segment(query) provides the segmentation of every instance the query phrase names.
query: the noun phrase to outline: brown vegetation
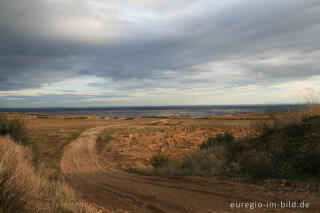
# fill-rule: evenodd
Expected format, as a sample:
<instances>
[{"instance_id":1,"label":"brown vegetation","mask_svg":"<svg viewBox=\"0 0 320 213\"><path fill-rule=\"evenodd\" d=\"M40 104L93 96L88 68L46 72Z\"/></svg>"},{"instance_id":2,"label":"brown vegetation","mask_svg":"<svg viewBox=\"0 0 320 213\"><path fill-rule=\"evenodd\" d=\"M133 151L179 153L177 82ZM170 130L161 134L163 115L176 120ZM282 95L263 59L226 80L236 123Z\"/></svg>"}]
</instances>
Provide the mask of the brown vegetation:
<instances>
[{"instance_id":1,"label":"brown vegetation","mask_svg":"<svg viewBox=\"0 0 320 213\"><path fill-rule=\"evenodd\" d=\"M248 138L235 140L231 134L218 135L214 137L210 137L201 144L199 150L191 154L185 156L181 162L174 159L168 162L165 157L157 158L159 162L155 165L153 164L154 170L150 174L173 175L183 176L187 175L218 176L216 175L239 177L247 177L255 179L268 178L278 178L294 180L304 180L320 182L320 172L319 168L320 162L320 152L319 135L320 117L311 117L313 118L304 119L297 123L291 123L284 127L277 127L282 125L275 123L273 127L265 126L261 136L249 139Z\"/></svg>"},{"instance_id":2,"label":"brown vegetation","mask_svg":"<svg viewBox=\"0 0 320 213\"><path fill-rule=\"evenodd\" d=\"M31 114L7 113L8 120L14 119L18 119L23 121L30 137L33 141L38 142L38 146L42 164L46 167L46 172L50 178L57 179L61 178L60 163L61 157L63 152L63 148L80 135L84 130L95 127L109 125L113 124L119 126L108 130L100 135L101 141L97 144L97 148L101 150L104 149L105 139L111 135L115 139L108 145L106 145L106 149L111 149L112 144L122 138L129 138L133 141L137 139L140 140L138 149L131 153L135 157L136 152L146 152L141 148L143 145L141 141L151 142L152 137L159 133L165 133L168 140L175 136L175 130L179 135L186 127L191 134L184 137L196 138L197 134L192 133L194 128L200 136L204 130L208 135L215 129L219 131L226 129L237 131L239 128L244 135L245 130L258 120L270 119L270 114L239 114L231 116L197 117L184 117L156 118L136 118L128 120L122 119L105 118L95 117L89 120L87 116L63 116L51 115ZM150 158L153 152L157 152L163 144L165 150L167 150L164 144L155 142L153 149L146 151L147 156L143 158ZM123 144L124 153L126 153L127 145ZM143 135L143 138L136 138L136 134ZM128 150L127 157L130 157L131 150ZM178 153L182 150L179 147ZM127 161L131 164L132 160ZM130 125L130 129L126 128ZM195 144L191 140L190 143ZM185 148L184 151L189 150Z\"/></svg>"},{"instance_id":3,"label":"brown vegetation","mask_svg":"<svg viewBox=\"0 0 320 213\"><path fill-rule=\"evenodd\" d=\"M30 136L34 141L38 141L39 152L41 155L41 162L45 168L49 178L55 179L59 179L61 177L60 166L60 160L63 152L63 148L76 138L85 130L92 127L105 125L109 121L100 119L87 119L87 117L71 116L38 115L36 114L31 115L25 114L8 114L9 119L16 117L18 117L23 120L27 130Z\"/></svg>"},{"instance_id":4,"label":"brown vegetation","mask_svg":"<svg viewBox=\"0 0 320 213\"><path fill-rule=\"evenodd\" d=\"M136 162L144 158L145 154L157 153L155 158L150 158L149 162L160 168L166 167L167 158L166 153L172 150L183 152L179 145L190 145L193 141L188 142L180 140L185 133L185 129L178 131L178 127L167 127L161 132L150 132L145 126L138 130L141 134L129 133L138 126L130 125L121 125L116 124L89 129L84 132L65 149L61 164L62 171L67 180L77 185L78 189L84 192L85 198L111 211L122 212L230 212L230 202L256 201L258 202L288 200L303 200L310 203L311 207L304 211L313 212L319 208L319 200L316 195L298 190L285 184L286 188L272 190L243 183L237 183L227 180L221 180L217 178L195 177L154 177L131 174L118 169L118 162L120 166L132 162ZM98 135L103 129L107 129L106 142L100 141L98 153L96 143ZM190 127L187 132L192 131L194 137L185 137L194 139L203 133L204 129L194 129ZM280 209L276 212L287 212L288 209ZM174 119L168 119L171 126ZM116 136L118 130L122 135ZM260 211L268 212L267 208ZM141 140L149 138L153 140ZM169 135L178 136L174 138ZM247 212L244 208L242 212Z\"/></svg>"},{"instance_id":5,"label":"brown vegetation","mask_svg":"<svg viewBox=\"0 0 320 213\"><path fill-rule=\"evenodd\" d=\"M144 174L154 175L185 176L195 175L208 176L238 177L255 180L260 179L282 179L298 181L306 181L309 183L313 183L317 191L319 191L320 173L319 164L320 166L320 134L319 130L320 124L320 105L316 103L313 96L306 109L300 112L296 112L284 113L280 115L271 114L271 119L260 121L252 127L257 134L240 138L235 138L227 132L206 138L195 152L185 155L182 159L172 158L171 159L163 154L159 158L159 154L154 155L151 159L157 159L156 163L152 162L153 169L135 168L131 170Z\"/></svg>"},{"instance_id":6,"label":"brown vegetation","mask_svg":"<svg viewBox=\"0 0 320 213\"><path fill-rule=\"evenodd\" d=\"M46 175L33 167L31 163L32 157L30 150L26 147L24 147L15 143L8 137L0 137L0 211L8 213L35 212L97 212L94 208L90 206L79 198L73 190L66 184L60 181L49 181L46 177Z\"/></svg>"},{"instance_id":7,"label":"brown vegetation","mask_svg":"<svg viewBox=\"0 0 320 213\"><path fill-rule=\"evenodd\" d=\"M271 164L266 158L270 158L269 153L265 153L260 146L253 146L249 141L260 141L259 136L264 135L273 131L267 140L279 137L286 137L282 129L293 123L299 126L307 113L287 112L289 113L269 113L263 114L257 113L196 117L141 118L119 119L93 117L89 119L85 117L65 116L32 115L24 114L8 114L9 120L16 119L23 119L28 133L32 141L40 141L39 148L43 161L45 172L40 172L29 165L34 174L45 182L48 188L47 193L43 192L36 196L26 193L28 202L22 205L25 211L35 208L47 212L54 211L63 212L74 211L78 208L77 199L85 206L87 205L63 182L57 181L62 177L59 164L64 148L85 130L94 127L109 126L100 133L96 143L92 142L89 151L90 157L95 156L94 161L86 162L84 155L77 153L79 157L75 164L84 166L89 163L96 163L110 174L109 166L141 172L145 174L158 175L232 176L238 177L241 173L255 178L262 178L267 177L264 173ZM95 203L103 203L102 207L112 202L105 200L107 190L102 193L98 183L95 187L91 184L83 184L77 179L78 190L83 191L86 199ZM244 146L213 146L208 149L199 150L200 144L216 138L219 134L223 135L229 131L237 142L242 141ZM83 179L91 183L96 177L111 188L115 186L108 182L113 180L112 176L108 179L98 171L97 176L84 174ZM311 142L306 146L297 147L302 153L315 147ZM81 149L87 155L87 141L82 141L85 148ZM303 137L310 138L313 134L306 133ZM245 170L243 164L253 169ZM125 173L119 173L119 177L124 178ZM278 148L284 148L285 144L279 144ZM71 177L79 177L74 174L67 174ZM112 195L107 195L108 199L114 199ZM235 161L229 160L235 155ZM70 191L71 195L67 195L66 191ZM164 177L158 177L156 182ZM243 158L237 156L245 154ZM76 142L73 147L78 147ZM27 147L21 148L28 151ZM95 196L100 196L99 201ZM255 174L264 175L259 177ZM278 145L276 139L274 143ZM142 188L147 187L142 184ZM132 190L128 185L128 190Z\"/></svg>"},{"instance_id":8,"label":"brown vegetation","mask_svg":"<svg viewBox=\"0 0 320 213\"><path fill-rule=\"evenodd\" d=\"M15 117L8 119L6 115L4 113L0 113L0 135L4 136L8 135L14 141L24 146L28 146L31 149L33 158L33 163L36 165L40 163L41 156L40 155L37 141L34 141L30 136L29 132L28 132L23 120L20 119Z\"/></svg>"},{"instance_id":9,"label":"brown vegetation","mask_svg":"<svg viewBox=\"0 0 320 213\"><path fill-rule=\"evenodd\" d=\"M315 90L311 88L308 88L303 95L304 99L306 100L307 108L304 112L307 116L310 115L319 115L320 113L320 92Z\"/></svg>"}]
</instances>

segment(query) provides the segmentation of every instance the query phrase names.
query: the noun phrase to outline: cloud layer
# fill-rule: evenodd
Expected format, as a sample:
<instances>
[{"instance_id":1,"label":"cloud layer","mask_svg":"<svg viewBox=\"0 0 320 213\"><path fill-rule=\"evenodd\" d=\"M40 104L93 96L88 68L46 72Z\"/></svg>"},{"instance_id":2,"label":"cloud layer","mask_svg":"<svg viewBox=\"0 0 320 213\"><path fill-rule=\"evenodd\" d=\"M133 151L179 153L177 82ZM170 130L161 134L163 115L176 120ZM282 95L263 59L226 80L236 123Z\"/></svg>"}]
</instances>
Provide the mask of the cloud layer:
<instances>
[{"instance_id":1,"label":"cloud layer","mask_svg":"<svg viewBox=\"0 0 320 213\"><path fill-rule=\"evenodd\" d=\"M110 95L116 97L140 97L150 93L154 96L165 94L180 94L182 103L187 99L189 92L193 93L234 89L243 86L252 86L265 87L300 80L313 80L320 72L320 2L316 0L303 1L299 0L264 0L260 1L246 0L229 0L222 3L206 0L173 1L143 0L108 1L96 0L31 0L27 1L11 0L2 0L0 4L0 92L2 101L16 100L15 104L27 105L34 101L40 101L41 97L44 105L48 105L58 99L48 94L67 99L73 97L63 97L58 95L77 95L88 101L87 95L61 92L67 86L58 83L70 79L97 79L83 83L83 92L99 91L92 100L104 100L99 96ZM28 91L37 89L44 91L35 98L24 99L11 91ZM160 96L165 103L171 103L168 98ZM75 83L67 89L77 88ZM53 91L45 91L49 86Z\"/></svg>"}]
</instances>

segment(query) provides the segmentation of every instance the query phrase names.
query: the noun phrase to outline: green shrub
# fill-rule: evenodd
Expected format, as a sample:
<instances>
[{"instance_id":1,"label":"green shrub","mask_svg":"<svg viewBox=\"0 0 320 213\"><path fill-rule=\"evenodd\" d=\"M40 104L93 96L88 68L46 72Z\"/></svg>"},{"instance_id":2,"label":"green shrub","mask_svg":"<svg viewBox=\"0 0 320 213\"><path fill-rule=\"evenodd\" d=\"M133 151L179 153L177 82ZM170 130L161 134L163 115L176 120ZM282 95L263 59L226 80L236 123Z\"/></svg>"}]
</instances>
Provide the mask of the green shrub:
<instances>
[{"instance_id":1,"label":"green shrub","mask_svg":"<svg viewBox=\"0 0 320 213\"><path fill-rule=\"evenodd\" d=\"M74 211L67 209L63 207L59 206L56 210L56 213L74 213Z\"/></svg>"},{"instance_id":2,"label":"green shrub","mask_svg":"<svg viewBox=\"0 0 320 213\"><path fill-rule=\"evenodd\" d=\"M0 113L0 135L7 135L8 133L8 121L6 117L3 113Z\"/></svg>"},{"instance_id":3,"label":"green shrub","mask_svg":"<svg viewBox=\"0 0 320 213\"><path fill-rule=\"evenodd\" d=\"M229 144L234 142L234 138L232 134L226 131L224 134L225 135L219 134L215 137L210 137L200 145L200 149L207 149L212 148L216 146L228 145Z\"/></svg>"},{"instance_id":4,"label":"green shrub","mask_svg":"<svg viewBox=\"0 0 320 213\"><path fill-rule=\"evenodd\" d=\"M169 161L169 157L166 155L159 152L157 154L152 156L151 161L152 166L156 169L167 166Z\"/></svg>"},{"instance_id":5,"label":"green shrub","mask_svg":"<svg viewBox=\"0 0 320 213\"><path fill-rule=\"evenodd\" d=\"M319 144L319 138L315 132L318 131L316 125L320 122L320 118L316 121L310 119L299 123L293 123L289 124L283 128L273 130L272 133L269 132L262 135L258 138L244 143L245 149L237 154L239 156L246 156L240 163L243 169L242 173L248 175L254 178L265 178L288 179L305 179L317 177L320 181L320 152L316 149Z\"/></svg>"},{"instance_id":6,"label":"green shrub","mask_svg":"<svg viewBox=\"0 0 320 213\"><path fill-rule=\"evenodd\" d=\"M41 161L41 155L39 149L39 145L37 141L33 141L31 144L32 158L34 165L39 165Z\"/></svg>"},{"instance_id":7,"label":"green shrub","mask_svg":"<svg viewBox=\"0 0 320 213\"><path fill-rule=\"evenodd\" d=\"M226 160L224 156L225 154L225 148L221 146L208 151L209 150L202 150L196 153L189 155L185 156L183 160L177 168L176 174L179 175L187 175L194 176L192 175L211 176L218 175L224 173L224 167L226 163Z\"/></svg>"},{"instance_id":8,"label":"green shrub","mask_svg":"<svg viewBox=\"0 0 320 213\"><path fill-rule=\"evenodd\" d=\"M9 120L4 113L0 113L0 135L9 135L14 141L23 145L32 145L31 140L29 136L28 132L24 123L22 120L16 118L12 119Z\"/></svg>"},{"instance_id":9,"label":"green shrub","mask_svg":"<svg viewBox=\"0 0 320 213\"><path fill-rule=\"evenodd\" d=\"M162 154L158 154L152 158L152 165L158 171L154 174L163 175L192 175L209 176L220 175L230 177L243 177L251 179L259 179L268 178L306 181L311 180L320 181L320 117L314 117L296 122L290 122L283 126L275 124L265 125L261 135L259 137L242 140L236 140L231 134L227 132L223 135L218 135L215 137L210 137L202 143L198 151L185 156L183 160L170 160Z\"/></svg>"},{"instance_id":10,"label":"green shrub","mask_svg":"<svg viewBox=\"0 0 320 213\"><path fill-rule=\"evenodd\" d=\"M8 134L14 141L19 143L23 145L31 145L31 141L27 130L23 121L19 119L8 120Z\"/></svg>"},{"instance_id":11,"label":"green shrub","mask_svg":"<svg viewBox=\"0 0 320 213\"><path fill-rule=\"evenodd\" d=\"M257 179L265 178L270 177L272 169L272 162L270 157L267 152L260 151L262 152L257 152L253 154L250 154L244 155L239 161L242 171L241 170L242 176L249 176L250 178Z\"/></svg>"},{"instance_id":12,"label":"green shrub","mask_svg":"<svg viewBox=\"0 0 320 213\"><path fill-rule=\"evenodd\" d=\"M97 152L100 153L102 152L106 144L107 144L114 138L110 135L107 135L103 137L99 135L96 140L96 144L95 144Z\"/></svg>"}]
</instances>

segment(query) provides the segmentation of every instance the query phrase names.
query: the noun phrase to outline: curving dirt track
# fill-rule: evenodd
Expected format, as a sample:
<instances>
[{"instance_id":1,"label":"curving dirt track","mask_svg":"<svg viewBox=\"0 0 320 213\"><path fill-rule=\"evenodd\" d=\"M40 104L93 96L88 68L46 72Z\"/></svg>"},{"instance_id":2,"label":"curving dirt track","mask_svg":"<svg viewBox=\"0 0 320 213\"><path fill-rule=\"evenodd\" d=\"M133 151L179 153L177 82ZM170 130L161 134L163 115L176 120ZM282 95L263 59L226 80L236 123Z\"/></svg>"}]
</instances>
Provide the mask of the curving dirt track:
<instances>
[{"instance_id":1,"label":"curving dirt track","mask_svg":"<svg viewBox=\"0 0 320 213\"><path fill-rule=\"evenodd\" d=\"M107 212L215 212L252 212L252 210L243 208L234 210L230 208L230 202L278 202L282 201L295 200L299 201L303 200L311 203L311 208L308 209L309 212L316 212L319 207L319 200L309 195L295 194L285 194L277 195L277 193L265 191L257 186L253 186L245 184L214 180L207 178L188 178L184 177L176 178L170 178L142 176L125 172L101 163L97 154L95 144L97 136L103 129L110 127L115 127L110 125L90 129L84 132L75 140L65 148L61 163L61 169L67 181L71 183L81 191L89 201L101 207L101 210ZM288 212L288 209L281 209L280 207L271 209L256 209L255 212Z\"/></svg>"}]
</instances>

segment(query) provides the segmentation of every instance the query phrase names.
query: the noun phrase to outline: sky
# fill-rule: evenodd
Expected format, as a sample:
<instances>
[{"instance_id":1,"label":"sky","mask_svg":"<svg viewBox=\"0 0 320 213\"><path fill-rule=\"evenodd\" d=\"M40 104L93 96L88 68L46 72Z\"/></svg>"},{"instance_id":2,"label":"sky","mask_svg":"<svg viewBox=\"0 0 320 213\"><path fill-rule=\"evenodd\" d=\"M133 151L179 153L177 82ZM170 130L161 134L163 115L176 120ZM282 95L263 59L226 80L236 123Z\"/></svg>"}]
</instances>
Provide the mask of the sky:
<instances>
[{"instance_id":1,"label":"sky","mask_svg":"<svg viewBox=\"0 0 320 213\"><path fill-rule=\"evenodd\" d=\"M226 0L222 1L202 0L37 0L0 0L0 107L82 107L107 106L198 105L300 103L307 88L320 89L320 0Z\"/></svg>"}]
</instances>

